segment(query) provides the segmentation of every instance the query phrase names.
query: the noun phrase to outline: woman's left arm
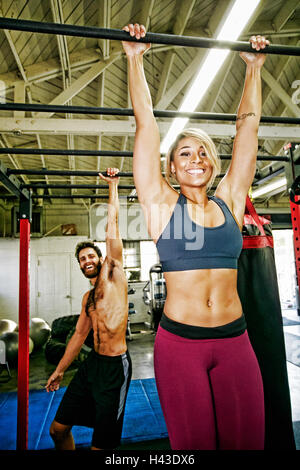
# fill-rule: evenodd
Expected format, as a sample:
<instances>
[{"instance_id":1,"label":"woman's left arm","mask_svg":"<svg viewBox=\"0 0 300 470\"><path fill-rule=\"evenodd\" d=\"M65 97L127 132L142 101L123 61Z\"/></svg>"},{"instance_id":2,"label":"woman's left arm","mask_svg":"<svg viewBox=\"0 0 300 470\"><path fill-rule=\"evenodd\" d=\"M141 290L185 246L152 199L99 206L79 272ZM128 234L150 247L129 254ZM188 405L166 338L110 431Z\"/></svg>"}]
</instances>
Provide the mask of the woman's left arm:
<instances>
[{"instance_id":1,"label":"woman's left arm","mask_svg":"<svg viewBox=\"0 0 300 470\"><path fill-rule=\"evenodd\" d=\"M239 220L245 206L245 200L255 174L258 145L258 129L261 116L261 75L260 71L266 59L266 54L242 52L239 54L246 64L246 72L243 93L238 109L236 121L236 135L234 140L232 158L229 168L225 176L220 183L216 191L216 195L229 200L233 212ZM270 43L262 36L252 36L250 40L252 47L258 51L263 49Z\"/></svg>"}]
</instances>

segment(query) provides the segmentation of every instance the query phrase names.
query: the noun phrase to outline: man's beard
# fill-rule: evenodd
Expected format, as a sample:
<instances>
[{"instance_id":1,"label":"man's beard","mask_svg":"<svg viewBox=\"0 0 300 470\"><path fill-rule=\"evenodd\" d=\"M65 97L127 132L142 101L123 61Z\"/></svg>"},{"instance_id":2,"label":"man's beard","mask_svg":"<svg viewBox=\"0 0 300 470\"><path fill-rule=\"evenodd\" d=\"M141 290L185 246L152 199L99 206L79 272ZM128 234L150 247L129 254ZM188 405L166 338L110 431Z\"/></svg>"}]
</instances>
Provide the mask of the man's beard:
<instances>
[{"instance_id":1,"label":"man's beard","mask_svg":"<svg viewBox=\"0 0 300 470\"><path fill-rule=\"evenodd\" d=\"M86 278L91 279L97 277L99 275L101 268L101 262L99 261L97 265L95 265L94 269L91 271L86 272L85 269L86 268L81 268L81 270L85 277L88 277Z\"/></svg>"}]
</instances>

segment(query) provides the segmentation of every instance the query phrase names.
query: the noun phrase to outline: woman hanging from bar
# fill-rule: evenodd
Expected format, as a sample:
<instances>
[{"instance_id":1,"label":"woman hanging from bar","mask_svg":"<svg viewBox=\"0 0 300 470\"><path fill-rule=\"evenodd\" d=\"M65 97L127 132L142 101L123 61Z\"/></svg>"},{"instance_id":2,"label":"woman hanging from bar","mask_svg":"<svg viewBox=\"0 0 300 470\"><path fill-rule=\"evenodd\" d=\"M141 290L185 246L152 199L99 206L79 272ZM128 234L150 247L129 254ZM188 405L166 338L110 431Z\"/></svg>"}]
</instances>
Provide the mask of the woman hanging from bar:
<instances>
[{"instance_id":1,"label":"woman hanging from bar","mask_svg":"<svg viewBox=\"0 0 300 470\"><path fill-rule=\"evenodd\" d=\"M246 64L245 84L236 120L236 131L231 162L226 174L217 186L214 196L208 196L207 192L220 170L220 163L214 143L206 133L199 129L184 129L176 138L166 156L166 182L161 173L159 128L153 115L151 98L143 68L143 55L150 47L150 43L122 42L128 61L130 93L136 121L133 167L134 180L139 200L143 208L149 232L157 246L167 286L167 297L154 348L154 362L156 382L172 449L177 450L195 449L206 450L222 449L241 450L259 450L264 448L264 404L262 380L257 360L248 338L245 320L237 290L237 261L242 248L242 228L246 197L255 173L258 140L257 135L261 112L261 83L260 70L265 60L265 54L241 52L240 56ZM123 29L138 40L145 35L145 26L130 24ZM270 43L263 37L257 36L250 39L253 48L259 51ZM180 195L168 183L172 175L180 185Z\"/></svg>"}]
</instances>

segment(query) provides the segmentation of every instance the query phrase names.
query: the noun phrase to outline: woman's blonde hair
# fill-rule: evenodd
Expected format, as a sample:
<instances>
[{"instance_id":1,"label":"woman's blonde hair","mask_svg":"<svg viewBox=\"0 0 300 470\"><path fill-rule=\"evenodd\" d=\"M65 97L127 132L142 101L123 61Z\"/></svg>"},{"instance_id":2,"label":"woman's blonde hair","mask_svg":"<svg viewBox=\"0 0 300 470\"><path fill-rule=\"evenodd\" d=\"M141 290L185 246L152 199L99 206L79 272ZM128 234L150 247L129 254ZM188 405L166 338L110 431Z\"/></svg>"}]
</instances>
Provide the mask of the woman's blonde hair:
<instances>
[{"instance_id":1,"label":"woman's blonde hair","mask_svg":"<svg viewBox=\"0 0 300 470\"><path fill-rule=\"evenodd\" d=\"M165 176L168 183L172 186L171 179L173 176L171 169L171 163L174 158L174 153L180 141L184 138L189 137L193 138L199 142L203 147L211 163L213 168L212 175L207 185L207 189L210 189L216 177L221 171L221 161L217 153L217 150L215 144L206 132L200 129L192 128L188 128L179 133L176 139L171 146L168 151L166 155L165 168Z\"/></svg>"}]
</instances>

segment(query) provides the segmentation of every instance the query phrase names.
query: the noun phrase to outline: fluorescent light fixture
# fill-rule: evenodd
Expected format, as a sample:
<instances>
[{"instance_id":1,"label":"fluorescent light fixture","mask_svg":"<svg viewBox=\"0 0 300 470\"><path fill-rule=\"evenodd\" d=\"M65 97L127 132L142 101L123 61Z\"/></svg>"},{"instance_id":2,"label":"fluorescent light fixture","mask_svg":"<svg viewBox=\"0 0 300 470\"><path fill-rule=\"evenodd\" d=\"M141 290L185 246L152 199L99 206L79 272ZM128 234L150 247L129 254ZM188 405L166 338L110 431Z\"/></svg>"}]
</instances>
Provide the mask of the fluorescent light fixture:
<instances>
[{"instance_id":1,"label":"fluorescent light fixture","mask_svg":"<svg viewBox=\"0 0 300 470\"><path fill-rule=\"evenodd\" d=\"M181 105L178 111L188 111L193 112L196 108L214 79L224 62L230 51L225 49L211 49L208 53ZM240 35L258 5L261 0L236 0L223 25L217 37L218 40L222 40L235 41ZM175 118L172 123L166 135L161 144L161 153L166 153L171 144L175 139L176 135L183 129L188 121L188 118Z\"/></svg>"},{"instance_id":2,"label":"fluorescent light fixture","mask_svg":"<svg viewBox=\"0 0 300 470\"><path fill-rule=\"evenodd\" d=\"M286 189L287 184L287 180L286 177L282 177L280 178L253 191L252 192L252 198L257 198L263 195L265 195L275 190L282 190Z\"/></svg>"}]
</instances>

